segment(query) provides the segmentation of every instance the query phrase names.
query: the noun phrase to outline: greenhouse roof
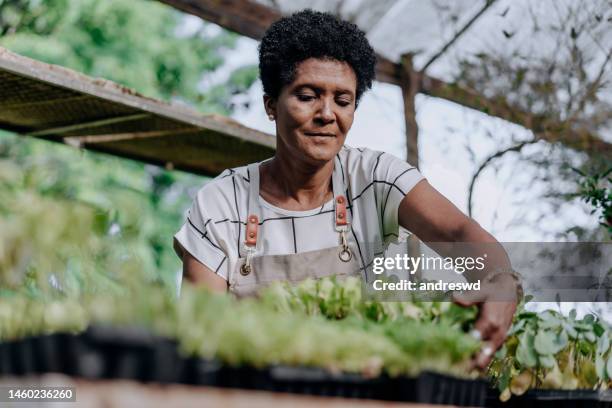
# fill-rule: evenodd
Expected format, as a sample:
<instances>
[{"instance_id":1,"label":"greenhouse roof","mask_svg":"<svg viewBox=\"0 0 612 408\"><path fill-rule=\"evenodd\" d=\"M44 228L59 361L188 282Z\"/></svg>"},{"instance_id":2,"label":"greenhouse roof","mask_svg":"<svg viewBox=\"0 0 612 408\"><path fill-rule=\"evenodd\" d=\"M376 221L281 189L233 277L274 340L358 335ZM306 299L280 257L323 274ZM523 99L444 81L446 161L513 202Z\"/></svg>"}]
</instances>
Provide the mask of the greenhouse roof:
<instances>
[{"instance_id":1,"label":"greenhouse roof","mask_svg":"<svg viewBox=\"0 0 612 408\"><path fill-rule=\"evenodd\" d=\"M273 136L247 128L228 118L217 115L204 115L185 106L169 104L140 95L132 90L107 80L89 77L69 69L44 63L18 55L0 47L0 129L138 160L171 168L210 176L218 174L225 169L264 159L274 154L275 140Z\"/></svg>"}]
</instances>

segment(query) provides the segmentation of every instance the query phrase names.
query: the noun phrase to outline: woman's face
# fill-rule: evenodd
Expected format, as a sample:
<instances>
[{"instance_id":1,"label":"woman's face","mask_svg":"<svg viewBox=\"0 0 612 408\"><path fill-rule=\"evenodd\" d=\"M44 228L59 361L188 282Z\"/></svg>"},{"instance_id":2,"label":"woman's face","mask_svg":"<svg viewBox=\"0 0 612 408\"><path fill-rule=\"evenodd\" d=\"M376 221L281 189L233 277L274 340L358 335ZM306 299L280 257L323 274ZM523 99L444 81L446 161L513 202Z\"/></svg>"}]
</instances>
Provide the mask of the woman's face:
<instances>
[{"instance_id":1,"label":"woman's face","mask_svg":"<svg viewBox=\"0 0 612 408\"><path fill-rule=\"evenodd\" d=\"M267 113L275 118L277 133L277 151L283 154L288 154L292 159L302 161L314 165L320 165L333 159L340 150L352 125L356 106L356 96L357 80L353 69L346 63L341 61L310 58L297 64L294 82L282 88L277 100L265 95L264 100Z\"/></svg>"}]
</instances>

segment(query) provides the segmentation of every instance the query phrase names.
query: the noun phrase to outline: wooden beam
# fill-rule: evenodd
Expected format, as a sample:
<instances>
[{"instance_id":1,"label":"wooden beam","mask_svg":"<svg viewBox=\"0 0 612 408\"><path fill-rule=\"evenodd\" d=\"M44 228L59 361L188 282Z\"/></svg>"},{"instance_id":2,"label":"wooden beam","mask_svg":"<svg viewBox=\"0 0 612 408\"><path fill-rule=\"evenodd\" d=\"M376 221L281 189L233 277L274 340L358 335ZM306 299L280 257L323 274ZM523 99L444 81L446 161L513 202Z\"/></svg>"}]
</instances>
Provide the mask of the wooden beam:
<instances>
[{"instance_id":1,"label":"wooden beam","mask_svg":"<svg viewBox=\"0 0 612 408\"><path fill-rule=\"evenodd\" d=\"M261 39L268 27L282 16L280 12L276 10L261 4L254 1L234 0L159 0L162 2L187 13L195 15L242 35L256 39Z\"/></svg>"},{"instance_id":2,"label":"wooden beam","mask_svg":"<svg viewBox=\"0 0 612 408\"><path fill-rule=\"evenodd\" d=\"M50 128L45 129L38 131L31 132L26 135L36 137L50 135L57 135L83 129L89 129L113 124L124 123L130 121L143 119L152 116L147 113L139 113L137 114L127 115L99 120L76 124L74 125Z\"/></svg>"},{"instance_id":3,"label":"wooden beam","mask_svg":"<svg viewBox=\"0 0 612 408\"><path fill-rule=\"evenodd\" d=\"M192 128L174 129L155 131L120 133L112 134L90 135L83 135L67 137L63 138L64 143L76 147L82 147L86 145L133 140L151 138L181 134L202 132L202 130L193 126Z\"/></svg>"},{"instance_id":4,"label":"wooden beam","mask_svg":"<svg viewBox=\"0 0 612 408\"><path fill-rule=\"evenodd\" d=\"M537 117L531 113L510 105L501 98L490 98L456 84L448 83L420 72L420 83L419 92L435 97L445 99L476 110L482 111L490 115L499 117L532 130L541 138L553 142L562 142L572 148L589 151L596 150L612 151L612 144L606 142L583 129L579 129L574 132L577 136L572 137L566 142L564 137L562 141L552 133L553 129L557 129L567 126L562 123L557 123L549 118ZM261 39L269 25L281 17L281 13L277 10L251 0L159 0L185 12L195 15L219 25L227 29L254 39ZM396 63L378 54L378 60L376 68L377 80L401 86L402 74L401 64Z\"/></svg>"},{"instance_id":5,"label":"wooden beam","mask_svg":"<svg viewBox=\"0 0 612 408\"><path fill-rule=\"evenodd\" d=\"M425 75L421 75L420 82L420 89L422 93L454 102L463 106L468 107L522 126L532 131L537 138L553 143L559 142L578 151L595 152L607 154L612 154L612 144L592 134L589 129L582 127L575 127L573 123L562 122L543 115L537 115L512 105L504 97L488 98L474 91L458 85L445 82Z\"/></svg>"},{"instance_id":6,"label":"wooden beam","mask_svg":"<svg viewBox=\"0 0 612 408\"><path fill-rule=\"evenodd\" d=\"M418 168L419 167L418 136L418 124L416 118L416 104L415 99L419 89L419 77L413 68L413 64L412 55L406 54L401 57L403 69L401 88L403 100L405 124L407 159L408 163Z\"/></svg>"},{"instance_id":7,"label":"wooden beam","mask_svg":"<svg viewBox=\"0 0 612 408\"><path fill-rule=\"evenodd\" d=\"M420 78L417 72L413 68L413 58L411 54L406 54L401 57L402 70L401 75L401 86L403 100L405 124L405 128L407 159L408 163L418 168L419 164L418 135L418 124L416 118L416 96L419 90L419 84ZM419 240L415 235L411 234L407 242L407 250L409 255L414 258L418 258L421 254ZM422 268L419 266L415 272L415 277L419 280L422 276Z\"/></svg>"}]
</instances>

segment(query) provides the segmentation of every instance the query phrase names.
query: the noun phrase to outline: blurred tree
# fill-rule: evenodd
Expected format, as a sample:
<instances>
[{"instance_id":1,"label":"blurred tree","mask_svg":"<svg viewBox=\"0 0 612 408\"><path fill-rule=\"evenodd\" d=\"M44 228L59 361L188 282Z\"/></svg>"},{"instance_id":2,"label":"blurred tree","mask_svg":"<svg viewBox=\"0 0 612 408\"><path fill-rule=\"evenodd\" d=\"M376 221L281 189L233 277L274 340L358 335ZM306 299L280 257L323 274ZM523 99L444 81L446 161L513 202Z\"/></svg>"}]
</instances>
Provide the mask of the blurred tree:
<instances>
[{"instance_id":1,"label":"blurred tree","mask_svg":"<svg viewBox=\"0 0 612 408\"><path fill-rule=\"evenodd\" d=\"M0 132L0 280L5 288L18 289L25 281L31 294L41 294L40 289L54 287L64 293L79 294L86 291L119 289L122 280L144 276L172 287L180 262L172 250L172 236L183 221L183 212L190 203L190 196L204 182L204 178L166 170L136 162ZM66 66L89 75L106 78L130 87L147 96L187 103L206 113L229 113L231 96L247 90L257 77L255 67L239 67L226 82L203 92L199 86L202 76L223 66L223 50L234 47L236 36L223 30L212 30L208 24L193 19L155 1L137 0L0 0L0 45L20 54L50 63Z\"/></svg>"},{"instance_id":2,"label":"blurred tree","mask_svg":"<svg viewBox=\"0 0 612 408\"><path fill-rule=\"evenodd\" d=\"M175 98L193 105L206 112L228 113L224 100L210 98L199 90L198 84L204 73L213 71L223 64L222 50L235 46L236 35L223 30L207 30L208 25L196 20L187 19L180 13L155 1L140 0L134 1L110 0L0 0L0 33L5 33L0 40L0 45L27 56L50 63L63 65L89 75L102 77L133 88L147 96L169 100ZM250 81L244 81L244 68L240 68L229 78L230 87L237 91L243 90L252 84L255 78L249 77Z\"/></svg>"}]
</instances>

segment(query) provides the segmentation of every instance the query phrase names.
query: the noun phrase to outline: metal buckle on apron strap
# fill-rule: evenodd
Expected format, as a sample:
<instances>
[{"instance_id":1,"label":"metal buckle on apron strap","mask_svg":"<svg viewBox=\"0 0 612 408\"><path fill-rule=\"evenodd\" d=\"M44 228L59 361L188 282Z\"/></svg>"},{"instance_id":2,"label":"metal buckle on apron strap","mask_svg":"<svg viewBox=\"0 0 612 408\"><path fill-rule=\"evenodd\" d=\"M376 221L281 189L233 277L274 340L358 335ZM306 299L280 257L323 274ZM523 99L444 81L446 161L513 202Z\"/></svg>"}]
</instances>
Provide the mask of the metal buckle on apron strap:
<instances>
[{"instance_id":1,"label":"metal buckle on apron strap","mask_svg":"<svg viewBox=\"0 0 612 408\"><path fill-rule=\"evenodd\" d=\"M246 232L245 247L247 254L245 263L241 266L240 271L241 275L246 276L250 274L252 270L251 265L251 259L256 250L257 241L258 225L258 216L250 214L247 221Z\"/></svg>"},{"instance_id":2,"label":"metal buckle on apron strap","mask_svg":"<svg viewBox=\"0 0 612 408\"><path fill-rule=\"evenodd\" d=\"M346 198L342 195L337 195L335 202L335 219L336 229L340 234L342 248L338 255L340 260L344 262L349 262L352 258L352 253L348 245L346 237L346 231L348 231L349 223L347 219L346 204Z\"/></svg>"},{"instance_id":3,"label":"metal buckle on apron strap","mask_svg":"<svg viewBox=\"0 0 612 408\"><path fill-rule=\"evenodd\" d=\"M348 262L350 261L352 257L352 253L349 248L347 243L345 231L341 231L342 248L338 255L340 260L344 262Z\"/></svg>"}]
</instances>

